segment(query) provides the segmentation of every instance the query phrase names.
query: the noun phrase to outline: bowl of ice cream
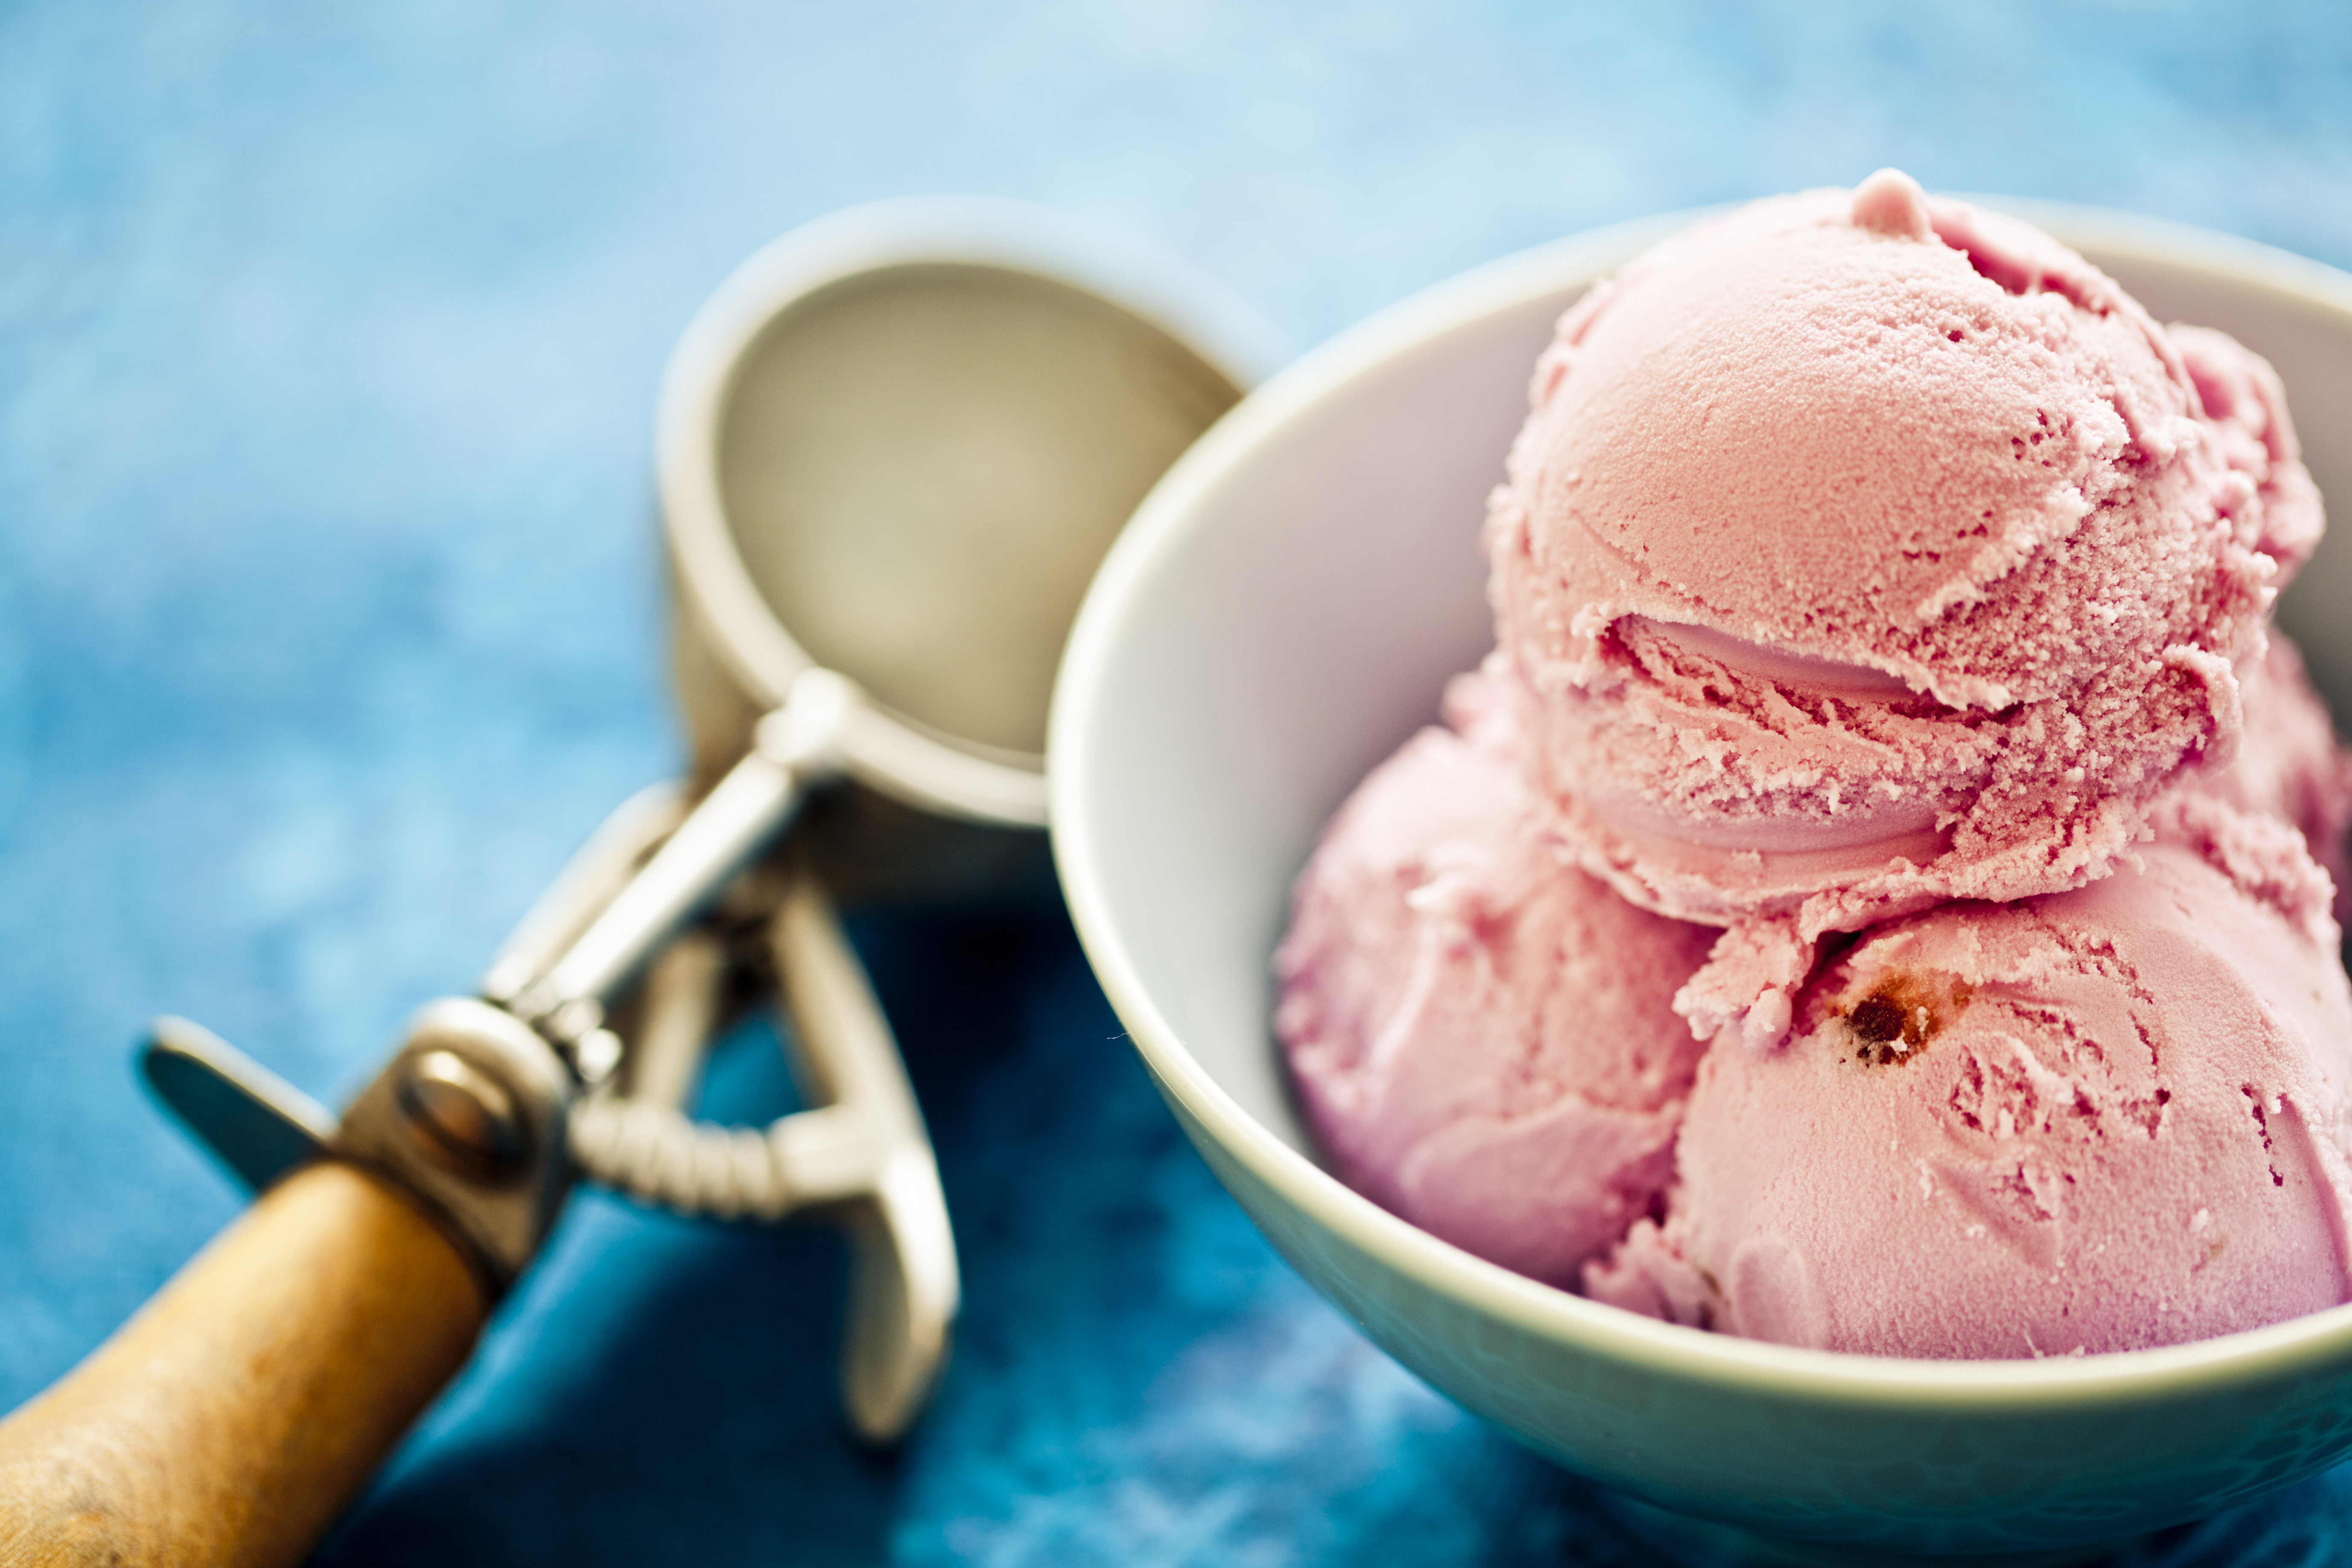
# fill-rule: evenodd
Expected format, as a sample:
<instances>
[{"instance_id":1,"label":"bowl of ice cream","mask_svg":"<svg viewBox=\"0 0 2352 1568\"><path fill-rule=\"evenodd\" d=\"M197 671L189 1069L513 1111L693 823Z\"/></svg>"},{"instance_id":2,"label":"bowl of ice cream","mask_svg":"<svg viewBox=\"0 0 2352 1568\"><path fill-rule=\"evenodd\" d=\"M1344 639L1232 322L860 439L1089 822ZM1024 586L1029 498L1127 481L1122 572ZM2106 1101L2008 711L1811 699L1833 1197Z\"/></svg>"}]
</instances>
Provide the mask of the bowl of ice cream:
<instances>
[{"instance_id":1,"label":"bowl of ice cream","mask_svg":"<svg viewBox=\"0 0 2352 1568\"><path fill-rule=\"evenodd\" d=\"M1675 1510L1778 1536L1878 1550L1999 1552L2106 1541L2214 1512L2352 1452L2352 1307L2336 1306L2190 1342L2105 1353L1944 1360L1848 1353L1706 1331L1608 1306L1453 1246L1343 1181L1308 1124L1274 1037L1275 952L1291 916L1291 888L1333 813L1373 768L1439 714L1446 685L1496 646L1481 533L1507 447L1527 416L1529 374L1564 310L1629 259L1690 220L1681 216L1589 235L1506 260L1407 301L1309 355L1250 397L1178 464L1139 512L1088 595L1062 669L1050 736L1056 855L1080 937L1155 1082L1205 1160L1286 1258L1384 1348L1438 1389L1574 1470ZM2159 321L2189 321L2231 331L2277 367L2321 491L2352 495L2352 278L2245 242L2103 212L2021 208L2122 284ZM2352 547L2339 539L2314 553L2278 611L2339 714L2352 693L2352 633L2328 614L2352 583ZM1433 792L1475 816L1476 789L1438 779ZM1588 979L1599 1010L1620 1005L1602 964ZM2209 947L2267 940L2205 932Z\"/></svg>"}]
</instances>

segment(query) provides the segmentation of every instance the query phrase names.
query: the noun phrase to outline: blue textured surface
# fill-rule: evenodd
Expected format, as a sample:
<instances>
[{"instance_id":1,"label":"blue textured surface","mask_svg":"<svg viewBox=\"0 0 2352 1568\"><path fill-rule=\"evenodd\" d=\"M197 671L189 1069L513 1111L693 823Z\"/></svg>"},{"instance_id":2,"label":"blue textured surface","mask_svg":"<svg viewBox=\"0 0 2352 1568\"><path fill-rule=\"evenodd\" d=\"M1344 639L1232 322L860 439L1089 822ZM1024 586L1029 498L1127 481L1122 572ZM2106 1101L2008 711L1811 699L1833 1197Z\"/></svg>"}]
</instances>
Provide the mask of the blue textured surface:
<instances>
[{"instance_id":1,"label":"blue textured surface","mask_svg":"<svg viewBox=\"0 0 2352 1568\"><path fill-rule=\"evenodd\" d=\"M1150 237L1222 277L1305 345L1420 285L1528 242L1657 210L1907 167L1932 185L2098 202L2212 225L2352 267L2352 36L2340 5L873 5L426 2L345 8L257 0L0 1L0 1407L65 1372L236 1211L236 1196L135 1089L128 1049L144 1018L167 1009L202 1019L324 1100L348 1093L414 1004L467 985L502 931L603 812L680 757L663 684L646 432L661 357L701 296L761 240L842 205L918 191L987 192L1072 207ZM1487 1432L1395 1370L1277 1263L1173 1132L1061 924L892 919L859 927L936 1131L968 1277L960 1352L932 1416L895 1458L860 1455L834 1419L841 1258L824 1233L728 1231L583 1197L467 1373L323 1554L325 1562L1638 1563L1667 1556L1652 1523ZM2338 1471L2252 1510L2136 1548L2132 1564L2312 1564L2352 1557L2352 1474ZM755 1041L721 1072L724 1110L765 1115L786 1091Z\"/></svg>"}]
</instances>

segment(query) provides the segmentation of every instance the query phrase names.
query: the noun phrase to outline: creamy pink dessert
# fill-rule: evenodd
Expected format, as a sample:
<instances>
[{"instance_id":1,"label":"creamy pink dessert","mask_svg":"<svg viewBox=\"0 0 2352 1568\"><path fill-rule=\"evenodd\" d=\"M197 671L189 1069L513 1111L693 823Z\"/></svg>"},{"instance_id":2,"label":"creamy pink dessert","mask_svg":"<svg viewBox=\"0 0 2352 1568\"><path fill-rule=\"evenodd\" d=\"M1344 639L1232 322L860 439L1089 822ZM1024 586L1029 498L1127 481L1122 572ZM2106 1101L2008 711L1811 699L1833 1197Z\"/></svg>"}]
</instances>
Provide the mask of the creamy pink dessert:
<instances>
[{"instance_id":1,"label":"creamy pink dessert","mask_svg":"<svg viewBox=\"0 0 2352 1568\"><path fill-rule=\"evenodd\" d=\"M1645 908L1730 929L1678 1004L1701 1035L1739 1019L1752 1046L1777 1039L1818 937L1960 897L2007 900L2090 882L2142 834L2155 795L2195 765L2228 760L2242 715L2234 667L2259 655L2273 593L2318 537L2319 507L2268 367L2219 333L2167 333L2101 272L2027 225L1924 195L1892 170L1858 187L1761 202L1666 241L1571 308L1545 356L1487 527L1501 662L1527 694L1531 770L1584 867Z\"/></svg>"},{"instance_id":2,"label":"creamy pink dessert","mask_svg":"<svg viewBox=\"0 0 2352 1568\"><path fill-rule=\"evenodd\" d=\"M2273 629L2264 657L2240 668L2245 722L2238 754L2227 767L2200 773L2185 789L2159 802L2154 816L2159 836L2196 847L2221 865L2235 864L2241 881L2284 878L2294 885L2273 887L2270 899L2320 940L2326 927L2315 917L2330 909L2340 925L2352 888L2347 867L2347 827L2352 827L2352 756L2336 738L2328 710L2305 674L2301 657L2293 643ZM2283 829L2290 829L2309 860L2267 844ZM2231 808L2217 813L2208 801Z\"/></svg>"},{"instance_id":3,"label":"creamy pink dessert","mask_svg":"<svg viewBox=\"0 0 2352 1568\"><path fill-rule=\"evenodd\" d=\"M1487 521L1498 650L1449 695L1449 730L1425 731L1372 774L1334 818L1296 889L1276 1020L1307 1115L1340 1175L1395 1212L1487 1258L1637 1310L1786 1342L1886 1354L2015 1357L2171 1343L2301 1314L2352 1297L2352 995L2336 953L2352 769L2269 605L2319 539L2322 514L2270 367L2219 332L2158 325L2089 264L2024 225L1930 198L1886 171L1857 188L1763 202L1667 242L1592 292L1563 318Z\"/></svg>"},{"instance_id":4,"label":"creamy pink dessert","mask_svg":"<svg viewBox=\"0 0 2352 1568\"><path fill-rule=\"evenodd\" d=\"M1634 1220L1657 1210L1672 1173L1675 1134L1702 1047L1671 1009L1673 993L1703 961L1714 932L1638 910L1577 868L1538 798L1524 786L1510 712L1480 678L1457 680L1448 707L1454 729L1425 729L1370 775L1331 822L1298 885L1291 926L1276 961L1283 989L1276 1018L1306 1114L1340 1176L1387 1207L1468 1251L1546 1281L1572 1287L1583 1264L1614 1245Z\"/></svg>"},{"instance_id":5,"label":"creamy pink dessert","mask_svg":"<svg viewBox=\"0 0 2352 1568\"><path fill-rule=\"evenodd\" d=\"M1722 1047L1706 1056L1687 1108L1672 1214L1662 1227L1643 1220L1615 1258L1588 1273L1589 1294L1640 1310L1750 1337L1833 1350L1930 1357L2019 1357L2143 1348L2242 1330L2335 1305L2352 1295L2347 1194L2352 1194L2352 994L2334 950L2192 853L2168 844L2083 889L2000 905L1964 900L1874 928L1801 989L1790 1038L1769 1052Z\"/></svg>"}]
</instances>

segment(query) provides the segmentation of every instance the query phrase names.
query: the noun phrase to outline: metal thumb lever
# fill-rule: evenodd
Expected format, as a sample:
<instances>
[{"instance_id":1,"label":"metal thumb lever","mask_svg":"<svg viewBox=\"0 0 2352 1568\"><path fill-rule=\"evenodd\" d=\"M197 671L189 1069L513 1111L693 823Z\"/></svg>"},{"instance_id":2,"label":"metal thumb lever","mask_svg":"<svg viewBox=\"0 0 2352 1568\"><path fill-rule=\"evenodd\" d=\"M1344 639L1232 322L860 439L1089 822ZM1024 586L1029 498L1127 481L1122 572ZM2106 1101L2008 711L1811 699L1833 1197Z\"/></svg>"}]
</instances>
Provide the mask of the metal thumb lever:
<instances>
[{"instance_id":1,"label":"metal thumb lever","mask_svg":"<svg viewBox=\"0 0 2352 1568\"><path fill-rule=\"evenodd\" d=\"M323 1157L336 1132L336 1119L321 1106L213 1033L184 1018L158 1017L139 1055L139 1069L152 1091L231 1172L254 1192L263 1190L299 1165Z\"/></svg>"},{"instance_id":2,"label":"metal thumb lever","mask_svg":"<svg viewBox=\"0 0 2352 1568\"><path fill-rule=\"evenodd\" d=\"M868 1442L894 1442L919 1415L946 1360L960 1299L960 1277L952 1233L931 1146L887 1021L822 888L805 869L796 868L767 932L793 1027L786 1038L800 1076L817 1106L781 1119L763 1131L696 1123L669 1102L595 1095L581 1102L572 1120L574 1150L588 1175L681 1210L770 1219L814 1209L842 1223L853 1247L853 1276L843 1351L843 1405L853 1428Z\"/></svg>"}]
</instances>

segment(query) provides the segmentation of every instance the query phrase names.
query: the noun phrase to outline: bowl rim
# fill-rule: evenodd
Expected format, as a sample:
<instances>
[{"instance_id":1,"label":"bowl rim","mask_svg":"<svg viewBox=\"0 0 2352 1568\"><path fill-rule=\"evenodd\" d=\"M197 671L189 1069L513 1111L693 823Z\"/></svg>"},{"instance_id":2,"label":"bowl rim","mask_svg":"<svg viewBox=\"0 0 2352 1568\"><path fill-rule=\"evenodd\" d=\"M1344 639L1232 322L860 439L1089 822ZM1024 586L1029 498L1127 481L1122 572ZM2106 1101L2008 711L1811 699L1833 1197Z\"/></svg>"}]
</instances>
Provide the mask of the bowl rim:
<instances>
[{"instance_id":1,"label":"bowl rim","mask_svg":"<svg viewBox=\"0 0 2352 1568\"><path fill-rule=\"evenodd\" d=\"M2256 1329L2158 1349L1999 1361L1881 1357L1783 1346L1661 1322L1530 1279L1447 1244L1355 1192L1246 1112L1193 1057L1151 997L1118 931L1091 847L1097 825L1083 763L1089 715L1099 708L1111 654L1132 604L1182 541L1202 499L1233 470L1334 395L1398 358L1559 290L1598 280L1648 245L1720 208L1707 206L1615 224L1508 255L1411 295L1316 347L1251 394L1186 452L1150 493L1107 556L1079 611L1062 662L1048 728L1048 771L1056 867L1081 946L1160 1089L1245 1171L1342 1241L1423 1288L1566 1349L1719 1389L1857 1408L1931 1405L1951 1414L2003 1415L2124 1406L2285 1381L2352 1363L2352 1303ZM2070 245L2254 285L2352 321L2352 274L2254 241L2116 209L1971 195L1959 198L2027 218Z\"/></svg>"}]
</instances>

